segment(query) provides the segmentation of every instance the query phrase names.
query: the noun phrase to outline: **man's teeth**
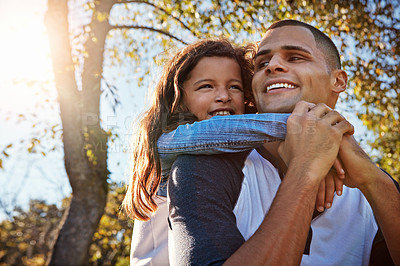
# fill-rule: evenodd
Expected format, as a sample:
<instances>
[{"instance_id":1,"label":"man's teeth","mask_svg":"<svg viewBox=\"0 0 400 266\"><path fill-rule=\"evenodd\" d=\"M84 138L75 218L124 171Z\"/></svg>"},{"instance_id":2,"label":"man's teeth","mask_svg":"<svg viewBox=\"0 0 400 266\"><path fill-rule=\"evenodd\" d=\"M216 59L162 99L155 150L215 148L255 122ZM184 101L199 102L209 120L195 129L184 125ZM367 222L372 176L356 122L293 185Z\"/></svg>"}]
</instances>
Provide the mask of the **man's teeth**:
<instances>
[{"instance_id":1,"label":"man's teeth","mask_svg":"<svg viewBox=\"0 0 400 266\"><path fill-rule=\"evenodd\" d=\"M267 91L274 89L281 88L291 88L291 89L296 87L296 86L286 83L277 83L267 86Z\"/></svg>"},{"instance_id":2,"label":"man's teeth","mask_svg":"<svg viewBox=\"0 0 400 266\"><path fill-rule=\"evenodd\" d=\"M227 115L231 115L229 111L216 111L218 112L213 112L212 115L214 116L218 115L222 116Z\"/></svg>"}]
</instances>

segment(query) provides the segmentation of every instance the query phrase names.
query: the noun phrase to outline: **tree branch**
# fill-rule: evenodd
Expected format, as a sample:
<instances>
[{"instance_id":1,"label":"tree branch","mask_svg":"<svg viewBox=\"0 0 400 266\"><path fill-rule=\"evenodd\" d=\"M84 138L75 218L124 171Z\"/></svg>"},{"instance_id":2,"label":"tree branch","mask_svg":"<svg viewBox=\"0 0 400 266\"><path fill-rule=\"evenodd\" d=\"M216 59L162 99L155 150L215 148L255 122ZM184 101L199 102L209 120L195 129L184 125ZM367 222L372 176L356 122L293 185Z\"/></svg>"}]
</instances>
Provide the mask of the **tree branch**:
<instances>
[{"instance_id":1,"label":"tree branch","mask_svg":"<svg viewBox=\"0 0 400 266\"><path fill-rule=\"evenodd\" d=\"M146 1L140 0L125 0L118 3L136 3L140 4L140 3L149 5L162 12L171 17L178 22L186 29L196 36L199 35L195 32L181 20L177 17L172 15L171 13L164 9L152 3Z\"/></svg>"},{"instance_id":2,"label":"tree branch","mask_svg":"<svg viewBox=\"0 0 400 266\"><path fill-rule=\"evenodd\" d=\"M189 44L166 31L150 27L145 26L131 25L133 26L123 25L118 25L116 26L111 26L111 30L116 29L141 29L153 31L167 36L180 42L185 45Z\"/></svg>"},{"instance_id":3,"label":"tree branch","mask_svg":"<svg viewBox=\"0 0 400 266\"><path fill-rule=\"evenodd\" d=\"M8 220L11 221L13 221L13 216L11 211L9 211L7 207L10 205L5 203L4 203L2 199L0 199L0 210L6 215ZM14 207L15 209L15 206Z\"/></svg>"}]
</instances>

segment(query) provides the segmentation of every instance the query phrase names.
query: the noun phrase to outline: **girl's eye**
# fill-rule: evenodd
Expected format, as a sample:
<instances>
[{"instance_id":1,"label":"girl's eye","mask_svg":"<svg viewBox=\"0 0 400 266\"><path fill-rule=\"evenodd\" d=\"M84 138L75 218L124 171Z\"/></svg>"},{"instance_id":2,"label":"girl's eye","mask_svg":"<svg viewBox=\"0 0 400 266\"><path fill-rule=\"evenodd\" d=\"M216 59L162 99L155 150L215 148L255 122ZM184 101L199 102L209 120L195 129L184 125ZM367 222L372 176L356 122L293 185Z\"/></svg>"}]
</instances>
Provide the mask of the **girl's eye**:
<instances>
[{"instance_id":1,"label":"girl's eye","mask_svg":"<svg viewBox=\"0 0 400 266\"><path fill-rule=\"evenodd\" d=\"M213 88L212 87L212 85L210 84L203 84L205 85L201 85L198 89L198 90L203 89Z\"/></svg>"},{"instance_id":2,"label":"girl's eye","mask_svg":"<svg viewBox=\"0 0 400 266\"><path fill-rule=\"evenodd\" d=\"M243 90L241 86L237 85L232 85L228 88L231 89L242 91Z\"/></svg>"}]
</instances>

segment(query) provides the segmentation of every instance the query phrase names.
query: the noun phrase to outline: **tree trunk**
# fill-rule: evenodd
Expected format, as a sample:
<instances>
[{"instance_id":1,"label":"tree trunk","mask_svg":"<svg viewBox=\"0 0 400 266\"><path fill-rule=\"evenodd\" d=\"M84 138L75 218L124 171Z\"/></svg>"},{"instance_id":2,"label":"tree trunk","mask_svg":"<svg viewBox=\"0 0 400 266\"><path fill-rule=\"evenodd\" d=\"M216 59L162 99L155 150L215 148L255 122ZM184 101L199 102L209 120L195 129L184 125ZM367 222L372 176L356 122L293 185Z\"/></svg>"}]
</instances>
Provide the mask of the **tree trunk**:
<instances>
[{"instance_id":1,"label":"tree trunk","mask_svg":"<svg viewBox=\"0 0 400 266\"><path fill-rule=\"evenodd\" d=\"M49 38L55 83L57 88L60 107L60 115L62 119L65 168L72 188L72 198L70 204L61 221L59 233L47 262L48 265L83 265L88 264L88 257L91 240L104 211L107 195L107 179L108 175L107 164L107 136L99 124L100 84L102 74L103 56L105 40L109 29L108 18L104 21L93 19L90 25L92 30L85 46L88 56L85 60L84 69L82 76L82 91L78 90L72 58L69 36L68 15L68 0L48 0L48 9L45 20ZM97 10L108 15L114 1L97 1L93 15L95 19Z\"/></svg>"}]
</instances>

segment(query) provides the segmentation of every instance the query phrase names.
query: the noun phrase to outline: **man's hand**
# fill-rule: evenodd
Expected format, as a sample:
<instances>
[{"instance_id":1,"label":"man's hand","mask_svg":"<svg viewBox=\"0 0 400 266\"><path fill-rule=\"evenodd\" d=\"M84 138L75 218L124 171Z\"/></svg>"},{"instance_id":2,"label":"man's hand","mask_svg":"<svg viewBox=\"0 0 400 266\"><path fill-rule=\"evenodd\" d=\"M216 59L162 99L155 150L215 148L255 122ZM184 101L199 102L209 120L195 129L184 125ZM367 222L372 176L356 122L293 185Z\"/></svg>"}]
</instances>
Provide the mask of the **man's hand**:
<instances>
[{"instance_id":1,"label":"man's hand","mask_svg":"<svg viewBox=\"0 0 400 266\"><path fill-rule=\"evenodd\" d=\"M340 144L344 133L353 134L354 130L353 126L341 115L324 104L320 104L316 105L302 101L297 104L292 114L287 121L287 135L285 141L280 144L278 151L281 157L289 167L294 164L301 169L309 173L308 177L312 178L316 178L319 184L323 178L327 175L329 170L333 165L338 154Z\"/></svg>"}]
</instances>

